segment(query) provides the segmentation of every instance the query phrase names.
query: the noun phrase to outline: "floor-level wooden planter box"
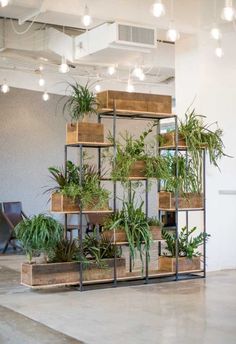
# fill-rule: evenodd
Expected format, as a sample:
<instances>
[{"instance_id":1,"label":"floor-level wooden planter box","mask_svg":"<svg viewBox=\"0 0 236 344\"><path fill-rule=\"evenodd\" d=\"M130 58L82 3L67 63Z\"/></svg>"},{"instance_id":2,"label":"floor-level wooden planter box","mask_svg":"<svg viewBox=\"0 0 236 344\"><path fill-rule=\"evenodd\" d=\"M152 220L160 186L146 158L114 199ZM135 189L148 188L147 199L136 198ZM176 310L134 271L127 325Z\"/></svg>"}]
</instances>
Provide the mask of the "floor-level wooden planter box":
<instances>
[{"instance_id":1,"label":"floor-level wooden planter box","mask_svg":"<svg viewBox=\"0 0 236 344\"><path fill-rule=\"evenodd\" d=\"M204 205L203 196L202 194L188 193L186 193L186 194L178 196L178 207L179 209L198 208L203 208ZM162 191L160 192L159 193L159 208L164 209L171 209L175 210L176 202L176 198L174 193Z\"/></svg>"},{"instance_id":2,"label":"floor-level wooden planter box","mask_svg":"<svg viewBox=\"0 0 236 344\"><path fill-rule=\"evenodd\" d=\"M123 243L128 241L127 236L124 230L120 229L118 230L107 230L102 233L103 238L111 242ZM157 226L150 226L150 230L152 235L152 239L155 240L162 240L161 229L161 227Z\"/></svg>"},{"instance_id":3,"label":"floor-level wooden planter box","mask_svg":"<svg viewBox=\"0 0 236 344\"><path fill-rule=\"evenodd\" d=\"M167 132L169 133L161 134L161 142L160 147L175 147L176 145L176 143L175 132ZM184 138L180 135L178 135L178 146L182 148L186 148L186 142Z\"/></svg>"},{"instance_id":4,"label":"floor-level wooden planter box","mask_svg":"<svg viewBox=\"0 0 236 344\"><path fill-rule=\"evenodd\" d=\"M77 123L68 123L66 129L66 143L69 144L76 144L80 142L87 143L104 143L104 125L100 123L75 122Z\"/></svg>"},{"instance_id":5,"label":"floor-level wooden planter box","mask_svg":"<svg viewBox=\"0 0 236 344\"><path fill-rule=\"evenodd\" d=\"M97 98L100 108L104 108L113 109L114 103L117 110L128 110L142 112L151 112L171 114L172 106L172 101L171 96L158 95L150 94L138 93L132 92L132 93L120 91L116 91L108 90L109 91L104 91L97 94Z\"/></svg>"},{"instance_id":6,"label":"floor-level wooden planter box","mask_svg":"<svg viewBox=\"0 0 236 344\"><path fill-rule=\"evenodd\" d=\"M200 256L198 257L194 257L190 259L186 257L179 257L178 260L178 271L186 271L199 270L201 269L201 265ZM158 269L162 271L171 272L175 272L176 270L176 258L174 257L161 256L158 261L159 265Z\"/></svg>"},{"instance_id":7,"label":"floor-level wooden planter box","mask_svg":"<svg viewBox=\"0 0 236 344\"><path fill-rule=\"evenodd\" d=\"M33 264L26 263L22 264L21 275L21 283L28 286L36 287L61 285L65 285L76 284L80 282L80 276L79 272L80 268L80 263L74 262L64 263ZM107 266L103 268L99 268L96 263L92 263L87 266L83 270L83 281L93 281L107 279L112 279L114 275L114 259L104 259L104 262ZM116 262L117 264L117 277L124 277L126 274L125 262L125 258L117 258Z\"/></svg>"},{"instance_id":8,"label":"floor-level wooden planter box","mask_svg":"<svg viewBox=\"0 0 236 344\"><path fill-rule=\"evenodd\" d=\"M71 212L76 211L74 212L80 211L80 209L79 202L70 197L65 196L59 192L56 192L51 195L51 211L56 212ZM84 213L86 211L104 211L109 210L109 208L108 203L106 207L97 209L96 204L96 199L93 206L92 204L90 207L84 207L83 209Z\"/></svg>"},{"instance_id":9,"label":"floor-level wooden planter box","mask_svg":"<svg viewBox=\"0 0 236 344\"><path fill-rule=\"evenodd\" d=\"M146 172L146 162L143 160L140 160L133 162L130 168L129 178L145 178Z\"/></svg>"}]
</instances>

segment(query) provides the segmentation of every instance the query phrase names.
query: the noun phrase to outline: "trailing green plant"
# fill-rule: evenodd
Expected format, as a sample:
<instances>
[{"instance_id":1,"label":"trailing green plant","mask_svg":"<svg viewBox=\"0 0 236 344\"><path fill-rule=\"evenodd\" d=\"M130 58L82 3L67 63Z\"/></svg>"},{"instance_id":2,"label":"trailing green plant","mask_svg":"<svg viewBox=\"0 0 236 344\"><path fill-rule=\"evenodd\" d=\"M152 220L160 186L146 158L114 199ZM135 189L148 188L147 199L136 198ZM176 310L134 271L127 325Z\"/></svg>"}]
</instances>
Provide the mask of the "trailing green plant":
<instances>
[{"instance_id":1,"label":"trailing green plant","mask_svg":"<svg viewBox=\"0 0 236 344\"><path fill-rule=\"evenodd\" d=\"M185 140L195 166L197 167L201 166L202 154L202 147L207 151L209 155L209 159L210 163L217 167L219 161L223 156L227 156L224 152L225 147L222 139L223 133L222 129L218 128L217 122L210 124L206 124L202 121L207 117L201 115L197 115L195 109L194 109L189 113L188 109L185 115L185 120L180 120L179 129L179 133ZM215 125L217 129L212 129L213 125Z\"/></svg>"},{"instance_id":2,"label":"trailing green plant","mask_svg":"<svg viewBox=\"0 0 236 344\"><path fill-rule=\"evenodd\" d=\"M68 241L67 239L63 239L57 243L52 249L49 255L49 261L53 263L62 262L70 262L75 261L77 260L78 256L79 249L78 240L75 239L71 241Z\"/></svg>"},{"instance_id":3,"label":"trailing green plant","mask_svg":"<svg viewBox=\"0 0 236 344\"><path fill-rule=\"evenodd\" d=\"M123 228L126 234L128 240L131 259L134 261L136 254L136 250L138 251L142 264L142 271L144 266L143 261L143 256L147 253L149 258L150 245L152 241L152 238L148 222L145 213L142 211L144 202L143 202L138 206L135 202L135 192L132 193L130 201L124 201L122 210L119 212L118 219L113 222L110 227L110 230L115 229L119 229Z\"/></svg>"},{"instance_id":4,"label":"trailing green plant","mask_svg":"<svg viewBox=\"0 0 236 344\"><path fill-rule=\"evenodd\" d=\"M69 82L68 87L72 89L72 93L66 101L63 107L63 113L69 113L70 116L72 121L76 121L81 120L87 115L97 114L97 107L98 105L95 94L91 92L89 83L88 83L84 86L80 85L77 81L73 84Z\"/></svg>"},{"instance_id":5,"label":"trailing green plant","mask_svg":"<svg viewBox=\"0 0 236 344\"><path fill-rule=\"evenodd\" d=\"M176 192L176 190L179 194L194 193L201 193L202 189L202 182L197 169L195 167L191 157L186 157L185 155L179 154L177 155L167 154L165 158L168 167L168 171L162 180L162 188L166 191L172 192ZM177 173L177 167L178 169L178 176Z\"/></svg>"},{"instance_id":6,"label":"trailing green plant","mask_svg":"<svg viewBox=\"0 0 236 344\"><path fill-rule=\"evenodd\" d=\"M32 260L33 255L37 252L42 253L48 255L50 251L54 248L57 243L61 241L63 234L63 226L57 221L51 217L43 214L40 214L31 218L22 220L15 228L15 233L17 240L19 240L22 246L25 251L30 263Z\"/></svg>"},{"instance_id":7,"label":"trailing green plant","mask_svg":"<svg viewBox=\"0 0 236 344\"><path fill-rule=\"evenodd\" d=\"M101 267L107 267L106 262L104 261L105 259L114 258L116 255L117 258L121 257L121 249L111 244L111 242L102 237L99 238L95 230L92 234L87 234L83 240L82 248L83 252L83 261L85 265L91 263L95 261L98 266Z\"/></svg>"},{"instance_id":8,"label":"trailing green plant","mask_svg":"<svg viewBox=\"0 0 236 344\"><path fill-rule=\"evenodd\" d=\"M178 256L181 257L186 257L190 259L191 259L195 256L201 256L202 254L198 251L197 250L203 243L209 239L210 235L206 233L202 232L196 236L192 236L197 229L197 227L193 227L192 229L188 230L187 231L187 227L183 227L180 232L178 236ZM176 233L167 231L168 230L162 229L162 236L163 238L166 242L167 246L168 256L175 257L176 255Z\"/></svg>"},{"instance_id":9,"label":"trailing green plant","mask_svg":"<svg viewBox=\"0 0 236 344\"><path fill-rule=\"evenodd\" d=\"M148 221L148 225L151 226L162 226L162 222L158 219L155 217L150 217L146 220Z\"/></svg>"},{"instance_id":10,"label":"trailing green plant","mask_svg":"<svg viewBox=\"0 0 236 344\"><path fill-rule=\"evenodd\" d=\"M100 176L98 172L95 168L96 167L86 164L83 165L82 176L82 184L80 178L80 167L75 165L71 161L67 161L67 169L66 174L63 168L49 167L49 171L53 180L57 185L47 190L51 192L56 191L60 192L64 195L73 198L74 201L79 200L83 207L92 207L96 209L107 208L109 197L109 193L107 190L100 186Z\"/></svg>"}]
</instances>

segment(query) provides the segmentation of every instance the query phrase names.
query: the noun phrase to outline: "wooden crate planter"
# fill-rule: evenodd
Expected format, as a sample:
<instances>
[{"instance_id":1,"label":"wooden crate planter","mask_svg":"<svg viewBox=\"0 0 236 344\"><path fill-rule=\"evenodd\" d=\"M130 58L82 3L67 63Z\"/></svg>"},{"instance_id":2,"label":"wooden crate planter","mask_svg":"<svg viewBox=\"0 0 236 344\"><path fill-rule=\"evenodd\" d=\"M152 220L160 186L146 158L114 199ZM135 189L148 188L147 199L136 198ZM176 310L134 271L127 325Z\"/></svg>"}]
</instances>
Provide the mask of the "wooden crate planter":
<instances>
[{"instance_id":1,"label":"wooden crate planter","mask_svg":"<svg viewBox=\"0 0 236 344\"><path fill-rule=\"evenodd\" d=\"M119 230L115 230L115 233L114 230L107 230L102 233L103 238L111 242L115 242L119 243L128 242L127 236L124 230L120 229ZM152 235L152 239L155 240L162 240L161 231L161 227L157 226L150 226L150 230Z\"/></svg>"},{"instance_id":2,"label":"wooden crate planter","mask_svg":"<svg viewBox=\"0 0 236 344\"><path fill-rule=\"evenodd\" d=\"M203 194L187 193L184 195L179 195L178 200L178 208L182 209L195 208L203 208L204 204L203 199ZM175 210L176 200L175 195L174 193L162 191L163 192L159 192L159 208L164 209L171 209Z\"/></svg>"},{"instance_id":3,"label":"wooden crate planter","mask_svg":"<svg viewBox=\"0 0 236 344\"><path fill-rule=\"evenodd\" d=\"M66 129L66 144L76 144L80 142L87 143L104 143L104 125L100 123L75 122L77 123L68 123Z\"/></svg>"},{"instance_id":4,"label":"wooden crate planter","mask_svg":"<svg viewBox=\"0 0 236 344\"><path fill-rule=\"evenodd\" d=\"M142 160L139 160L132 163L130 170L129 177L132 178L145 178L146 170L146 162Z\"/></svg>"},{"instance_id":5,"label":"wooden crate planter","mask_svg":"<svg viewBox=\"0 0 236 344\"><path fill-rule=\"evenodd\" d=\"M168 132L170 133L161 134L161 143L160 147L175 147L176 145L175 136L175 132ZM179 135L178 138L178 146L182 148L186 148L186 142L183 136Z\"/></svg>"},{"instance_id":6,"label":"wooden crate planter","mask_svg":"<svg viewBox=\"0 0 236 344\"><path fill-rule=\"evenodd\" d=\"M70 197L65 196L59 192L58 192L51 194L51 211L56 212L71 212L76 211L74 212L80 211L80 207L78 201L74 200ZM96 206L97 200L94 200L94 205L90 205L89 207L85 207L84 206L83 211L93 211L93 210L97 212L100 211L106 211L110 210L108 204L103 208L99 208L99 210Z\"/></svg>"},{"instance_id":7,"label":"wooden crate planter","mask_svg":"<svg viewBox=\"0 0 236 344\"><path fill-rule=\"evenodd\" d=\"M79 283L80 279L79 271L80 269L80 263L74 262L64 263L33 264L26 263L22 264L21 275L21 283L28 286L35 287L62 285L66 285L75 284ZM83 281L93 281L107 279L112 279L114 275L114 259L103 259L107 266L106 268L100 268L94 263L89 264L86 268L83 269ZM125 262L125 258L117 258L117 277L124 277L126 274Z\"/></svg>"},{"instance_id":8,"label":"wooden crate planter","mask_svg":"<svg viewBox=\"0 0 236 344\"><path fill-rule=\"evenodd\" d=\"M115 102L116 110L126 110L142 112L153 112L157 113L170 114L172 110L172 101L171 96L157 95L152 94L136 93L131 93L127 92L117 91L107 90L109 91L104 91L97 94L97 98L100 108L114 109L113 108Z\"/></svg>"},{"instance_id":9,"label":"wooden crate planter","mask_svg":"<svg viewBox=\"0 0 236 344\"><path fill-rule=\"evenodd\" d=\"M179 257L178 260L178 269L180 272L183 271L189 271L200 270L201 268L201 263L200 256L198 257L194 257L190 259L186 257ZM176 257L171 257L163 256L158 259L159 265L158 269L162 271L171 272L175 272L176 270Z\"/></svg>"}]
</instances>

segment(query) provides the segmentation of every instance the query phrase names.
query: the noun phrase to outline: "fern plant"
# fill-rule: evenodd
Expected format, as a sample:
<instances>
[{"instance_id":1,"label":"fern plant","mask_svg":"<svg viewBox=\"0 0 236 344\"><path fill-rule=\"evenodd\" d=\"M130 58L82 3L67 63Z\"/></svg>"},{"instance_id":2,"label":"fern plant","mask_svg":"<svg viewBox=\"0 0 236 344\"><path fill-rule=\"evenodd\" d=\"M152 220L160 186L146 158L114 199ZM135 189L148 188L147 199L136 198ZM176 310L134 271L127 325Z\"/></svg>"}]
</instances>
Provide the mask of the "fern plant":
<instances>
[{"instance_id":1,"label":"fern plant","mask_svg":"<svg viewBox=\"0 0 236 344\"><path fill-rule=\"evenodd\" d=\"M197 227L194 227L188 231L187 227L183 227L180 232L178 238L178 253L179 257L186 257L190 259L191 259L195 256L200 256L201 254L197 249L206 241L209 239L210 235L202 232L196 236L193 236L193 234L197 229ZM170 232L164 229L162 229L162 236L165 241L167 246L168 256L175 257L176 255L176 233Z\"/></svg>"}]
</instances>

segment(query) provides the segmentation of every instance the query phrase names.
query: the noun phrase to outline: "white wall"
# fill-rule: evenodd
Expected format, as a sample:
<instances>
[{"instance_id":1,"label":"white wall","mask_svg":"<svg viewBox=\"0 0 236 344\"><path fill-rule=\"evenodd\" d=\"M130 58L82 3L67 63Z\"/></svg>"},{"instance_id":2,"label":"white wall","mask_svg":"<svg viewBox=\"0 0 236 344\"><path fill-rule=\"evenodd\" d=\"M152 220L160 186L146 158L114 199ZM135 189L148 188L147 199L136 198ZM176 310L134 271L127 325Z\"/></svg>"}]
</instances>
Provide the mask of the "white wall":
<instances>
[{"instance_id":1,"label":"white wall","mask_svg":"<svg viewBox=\"0 0 236 344\"><path fill-rule=\"evenodd\" d=\"M227 153L236 157L236 144L235 133L236 121L235 110L236 90L235 86L236 82L236 58L235 33L228 33L223 36L223 47L225 54L221 60L214 55L215 44L210 40L208 32L201 32L198 37L191 37L178 41L176 48L176 90L177 112L179 115L183 115L185 110L192 102L196 96L196 98L193 105L199 114L207 115L206 122L211 122L218 121L219 125L224 131L224 141ZM236 166L236 158L225 158L220 162L221 174L217 169L207 166L207 232L211 234L211 238L209 241L207 254L208 270L216 270L226 268L236 268L236 252L235 248L236 234L236 195L220 195L218 190L236 190L236 180L235 176Z\"/></svg>"}]
</instances>

